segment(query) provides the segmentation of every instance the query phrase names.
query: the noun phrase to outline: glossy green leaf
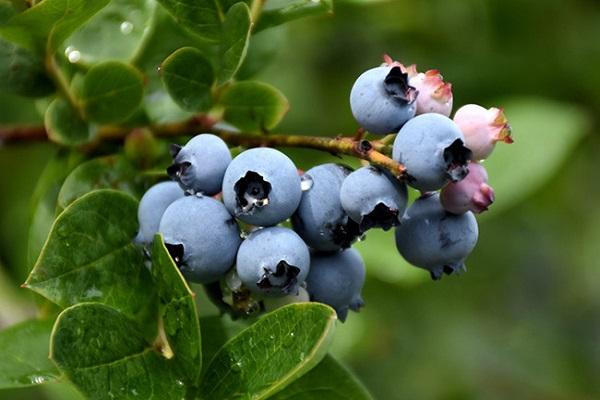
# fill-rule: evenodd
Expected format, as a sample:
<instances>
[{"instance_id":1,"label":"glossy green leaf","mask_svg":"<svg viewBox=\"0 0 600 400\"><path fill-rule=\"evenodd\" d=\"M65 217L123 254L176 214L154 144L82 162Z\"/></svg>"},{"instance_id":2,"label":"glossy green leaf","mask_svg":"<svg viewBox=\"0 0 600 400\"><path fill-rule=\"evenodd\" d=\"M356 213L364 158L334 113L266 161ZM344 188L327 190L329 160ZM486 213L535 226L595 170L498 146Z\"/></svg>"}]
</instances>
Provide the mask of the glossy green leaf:
<instances>
[{"instance_id":1,"label":"glossy green leaf","mask_svg":"<svg viewBox=\"0 0 600 400\"><path fill-rule=\"evenodd\" d=\"M224 12L221 8L220 0L157 0L161 5L174 16L177 21L185 27L199 36L208 40L216 41L220 38L221 30L221 26L224 16Z\"/></svg>"},{"instance_id":2,"label":"glossy green leaf","mask_svg":"<svg viewBox=\"0 0 600 400\"><path fill-rule=\"evenodd\" d=\"M133 114L140 105L143 94L143 77L136 69L126 64L115 61L108 61L92 67L85 76L81 91L81 99L86 117L95 122L102 123L113 123L122 122Z\"/></svg>"},{"instance_id":3,"label":"glossy green leaf","mask_svg":"<svg viewBox=\"0 0 600 400\"><path fill-rule=\"evenodd\" d=\"M43 62L38 55L26 49L4 39L0 38L0 91L4 91L21 95L35 97L48 95L54 91L54 86L46 74Z\"/></svg>"},{"instance_id":4,"label":"glossy green leaf","mask_svg":"<svg viewBox=\"0 0 600 400\"><path fill-rule=\"evenodd\" d=\"M162 6L158 5L154 8L154 13L149 23L148 30L143 41L132 60L135 66L144 72L147 84L144 101L145 110L152 122L160 124L184 120L192 116L193 112L186 111L176 104L166 90L162 81L159 68L166 58L176 50L182 47L191 46L198 48L204 53L208 54L214 45L203 41L184 29Z\"/></svg>"},{"instance_id":5,"label":"glossy green leaf","mask_svg":"<svg viewBox=\"0 0 600 400\"><path fill-rule=\"evenodd\" d=\"M184 47L176 51L168 57L161 66L160 70L163 82L168 92L174 101L181 107L186 110L193 111L198 111L205 110L210 107L212 101L211 96L212 89L215 79L213 68L209 60L197 49L190 47Z\"/></svg>"},{"instance_id":6,"label":"glossy green leaf","mask_svg":"<svg viewBox=\"0 0 600 400\"><path fill-rule=\"evenodd\" d=\"M336 318L335 312L327 306L316 303L303 303L290 305L268 314L230 340L214 357L207 368L200 389L203 399L220 399L233 398L241 394L250 399L264 399L282 389L318 364L325 355L331 340Z\"/></svg>"},{"instance_id":7,"label":"glossy green leaf","mask_svg":"<svg viewBox=\"0 0 600 400\"><path fill-rule=\"evenodd\" d=\"M549 180L565 162L577 144L587 131L590 124L589 117L577 107L562 103L532 98L534 99L514 99L502 104L513 131L514 144L498 143L493 153L484 163L489 175L489 183L496 191L496 201L483 216L492 216L502 209L508 209L537 190Z\"/></svg>"},{"instance_id":8,"label":"glossy green leaf","mask_svg":"<svg viewBox=\"0 0 600 400\"><path fill-rule=\"evenodd\" d=\"M273 129L282 119L289 109L289 103L283 94L277 89L267 84L254 81L246 81L235 83L227 89L220 100L220 104L224 107L224 119L241 130L245 131L256 132L267 131Z\"/></svg>"},{"instance_id":9,"label":"glossy green leaf","mask_svg":"<svg viewBox=\"0 0 600 400\"><path fill-rule=\"evenodd\" d=\"M60 374L48 357L50 335L54 320L29 320L0 331L0 347L2 351L2 357L0 357L0 389L23 387L41 384L57 379Z\"/></svg>"},{"instance_id":10,"label":"glossy green leaf","mask_svg":"<svg viewBox=\"0 0 600 400\"><path fill-rule=\"evenodd\" d=\"M218 74L220 82L224 82L234 77L241 65L246 55L248 47L251 29L251 17L249 8L245 3L239 2L230 8L226 15L223 25L223 33L220 44L221 64Z\"/></svg>"},{"instance_id":11,"label":"glossy green leaf","mask_svg":"<svg viewBox=\"0 0 600 400\"><path fill-rule=\"evenodd\" d=\"M62 97L56 97L50 104L45 113L44 123L50 139L57 143L69 146L76 146L88 142L93 139L97 131L96 127L85 122L74 108Z\"/></svg>"},{"instance_id":12,"label":"glossy green leaf","mask_svg":"<svg viewBox=\"0 0 600 400\"><path fill-rule=\"evenodd\" d=\"M200 375L202 364L200 329L194 295L184 278L170 256L160 235L155 236L152 251L152 273L158 292L161 310L162 325L170 347L174 355L173 361L180 369L188 382L196 383Z\"/></svg>"},{"instance_id":13,"label":"glossy green leaf","mask_svg":"<svg viewBox=\"0 0 600 400\"><path fill-rule=\"evenodd\" d=\"M36 185L31 201L31 206L32 210L28 244L28 266L32 267L37 259L46 240L47 236L50 231L56 215L58 193L66 177L82 159L82 155L78 152L62 149L53 156L46 166Z\"/></svg>"},{"instance_id":14,"label":"glossy green leaf","mask_svg":"<svg viewBox=\"0 0 600 400\"><path fill-rule=\"evenodd\" d=\"M107 189L109 188L124 191L136 197L141 196L145 188L143 175L124 157L120 155L110 155L89 160L76 167L66 178L58 196L58 205L59 211L65 208L78 198L95 189Z\"/></svg>"},{"instance_id":15,"label":"glossy green leaf","mask_svg":"<svg viewBox=\"0 0 600 400\"><path fill-rule=\"evenodd\" d=\"M112 0L109 4L99 12L87 23L74 33L65 43L67 51L78 51L82 62L89 63L111 60L127 60L134 54L144 37L148 21L156 5L155 1L139 0Z\"/></svg>"},{"instance_id":16,"label":"glossy green leaf","mask_svg":"<svg viewBox=\"0 0 600 400\"><path fill-rule=\"evenodd\" d=\"M360 382L343 366L328 354L316 367L275 395L268 399L273 400L370 400L372 397Z\"/></svg>"},{"instance_id":17,"label":"glossy green leaf","mask_svg":"<svg viewBox=\"0 0 600 400\"><path fill-rule=\"evenodd\" d=\"M51 343L51 358L88 399L148 399L152 398L170 400L184 398L185 387L175 374L171 364L148 343L139 327L120 312L108 306L96 303L82 303L66 309L59 316L54 327Z\"/></svg>"},{"instance_id":18,"label":"glossy green leaf","mask_svg":"<svg viewBox=\"0 0 600 400\"><path fill-rule=\"evenodd\" d=\"M294 0L281 7L266 9L262 14L255 28L256 32L291 21L301 18L313 16L325 15L329 15L333 13L333 0Z\"/></svg>"},{"instance_id":19,"label":"glossy green leaf","mask_svg":"<svg viewBox=\"0 0 600 400\"><path fill-rule=\"evenodd\" d=\"M0 29L0 35L12 41L30 49L39 51L41 53L51 54L78 28L109 3L110 0L45 0L13 17Z\"/></svg>"},{"instance_id":20,"label":"glossy green leaf","mask_svg":"<svg viewBox=\"0 0 600 400\"><path fill-rule=\"evenodd\" d=\"M131 318L146 322L155 320L156 298L150 274L145 266L142 250L132 243L138 227L137 218L137 201L127 194L112 190L98 190L87 194L75 201L59 215L54 224L38 260L25 284L29 288L62 307L66 307L85 301L93 301L105 303L118 309Z\"/></svg>"}]
</instances>

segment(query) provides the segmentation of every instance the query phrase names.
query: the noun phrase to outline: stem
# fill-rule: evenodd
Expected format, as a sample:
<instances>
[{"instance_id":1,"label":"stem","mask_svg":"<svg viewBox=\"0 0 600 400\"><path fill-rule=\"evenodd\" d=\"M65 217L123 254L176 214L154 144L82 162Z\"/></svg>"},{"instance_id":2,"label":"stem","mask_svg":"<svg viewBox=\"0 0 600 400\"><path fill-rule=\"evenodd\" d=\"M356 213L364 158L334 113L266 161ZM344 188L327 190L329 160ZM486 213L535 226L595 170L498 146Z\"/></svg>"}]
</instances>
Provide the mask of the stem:
<instances>
[{"instance_id":1,"label":"stem","mask_svg":"<svg viewBox=\"0 0 600 400\"><path fill-rule=\"evenodd\" d=\"M198 116L187 121L147 127L158 137L169 138L185 135L191 135L204 131L209 131L220 137L226 142L233 146L256 147L266 146L275 147L285 147L306 148L328 152L335 155L347 155L362 159L387 169L399 178L405 178L405 167L389 157L391 146L379 140L370 141L361 139L357 137L323 137L299 135L261 135L238 133L221 130L214 128L215 121L205 116ZM47 136L44 127L23 127L19 128L0 128L0 141L9 142L37 140L46 140ZM94 148L99 144L107 141L122 140L132 129L119 126L105 126L100 128L95 141L85 146L86 149Z\"/></svg>"},{"instance_id":2,"label":"stem","mask_svg":"<svg viewBox=\"0 0 600 400\"><path fill-rule=\"evenodd\" d=\"M79 102L72 91L69 82L67 78L57 64L56 59L52 56L48 56L46 59L46 68L49 75L55 84L58 90L67 100L72 107L82 116L81 108Z\"/></svg>"},{"instance_id":3,"label":"stem","mask_svg":"<svg viewBox=\"0 0 600 400\"><path fill-rule=\"evenodd\" d=\"M251 6L250 12L251 16L251 20L253 24L253 26L255 26L259 18L263 8L266 2L266 0L253 0Z\"/></svg>"}]
</instances>

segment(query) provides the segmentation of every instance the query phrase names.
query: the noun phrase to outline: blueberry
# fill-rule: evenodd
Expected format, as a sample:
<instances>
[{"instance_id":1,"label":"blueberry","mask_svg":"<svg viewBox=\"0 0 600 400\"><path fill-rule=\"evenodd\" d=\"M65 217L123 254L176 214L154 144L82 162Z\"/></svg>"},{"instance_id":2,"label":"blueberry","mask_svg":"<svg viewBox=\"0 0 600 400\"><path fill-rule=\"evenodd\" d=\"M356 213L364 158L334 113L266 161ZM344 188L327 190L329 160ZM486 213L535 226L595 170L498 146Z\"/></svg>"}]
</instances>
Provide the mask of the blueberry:
<instances>
[{"instance_id":1,"label":"blueberry","mask_svg":"<svg viewBox=\"0 0 600 400\"><path fill-rule=\"evenodd\" d=\"M304 175L306 179L312 182L310 189L304 192L298 209L292 217L292 222L294 229L311 248L321 251L336 251L350 246L361 233L357 223L351 220L344 211L340 202L340 189L345 178L352 172L348 167L332 163L328 163L311 168Z\"/></svg>"},{"instance_id":2,"label":"blueberry","mask_svg":"<svg viewBox=\"0 0 600 400\"><path fill-rule=\"evenodd\" d=\"M212 198L203 196L187 196L172 203L165 212L160 222L159 232L163 235L164 241L171 255L186 278L195 283L208 283L218 280L232 267L241 239L238 226L234 219L220 202Z\"/></svg>"},{"instance_id":3,"label":"blueberry","mask_svg":"<svg viewBox=\"0 0 600 400\"><path fill-rule=\"evenodd\" d=\"M201 134L196 136L186 143L183 147L173 144L171 147L171 154L173 158L173 164L166 169L169 176L180 184L183 189L192 193L201 193L211 196L220 192L225 171L232 159L231 154L225 142L217 136L210 134Z\"/></svg>"},{"instance_id":4,"label":"blueberry","mask_svg":"<svg viewBox=\"0 0 600 400\"><path fill-rule=\"evenodd\" d=\"M270 227L253 231L241 245L238 251L236 269L239 277L244 285L253 292L273 296L297 295L299 287L305 280L310 268L310 256L308 248L301 238L292 230L281 227Z\"/></svg>"},{"instance_id":5,"label":"blueberry","mask_svg":"<svg viewBox=\"0 0 600 400\"><path fill-rule=\"evenodd\" d=\"M409 121L399 132L394 142L393 149L393 159L401 163L406 167L408 176L408 184L413 187L422 191L431 191L441 189L448 181L456 182L462 180L468 173L467 164L471 157L471 151L464 144L464 136L456 124L450 119L442 115L433 113L426 113L418 116Z\"/></svg>"},{"instance_id":6,"label":"blueberry","mask_svg":"<svg viewBox=\"0 0 600 400\"><path fill-rule=\"evenodd\" d=\"M135 240L137 243L146 244L152 243L154 236L159 231L159 224L163 214L169 205L186 194L183 191L176 182L161 182L148 189L142 197L139 204L138 211L139 230Z\"/></svg>"},{"instance_id":7,"label":"blueberry","mask_svg":"<svg viewBox=\"0 0 600 400\"><path fill-rule=\"evenodd\" d=\"M227 169L223 183L223 198L225 205L230 212L242 221L252 225L261 226L269 226L274 225L289 218L298 207L302 194L300 178L295 165L286 155L277 150L270 148L255 148L243 152L234 159Z\"/></svg>"},{"instance_id":8,"label":"blueberry","mask_svg":"<svg viewBox=\"0 0 600 400\"><path fill-rule=\"evenodd\" d=\"M440 202L439 195L431 193L423 196L416 200L406 213L402 220L401 225L396 228L396 244L400 253L407 261L415 266L428 270L434 280L440 279L443 273L450 274L465 270L464 261L476 245L478 234L478 225L472 212L467 212L461 215L454 215L444 210Z\"/></svg>"},{"instance_id":9,"label":"blueberry","mask_svg":"<svg viewBox=\"0 0 600 400\"><path fill-rule=\"evenodd\" d=\"M373 166L367 166L359 169L350 174L343 182L341 187L340 198L342 206L351 219L358 223L361 230L365 231L375 226L387 230L399 224L399 220L404 213L407 203L407 187L386 171Z\"/></svg>"},{"instance_id":10,"label":"blueberry","mask_svg":"<svg viewBox=\"0 0 600 400\"><path fill-rule=\"evenodd\" d=\"M416 110L416 101L417 93L415 89L408 84L408 75L402 72L400 67L381 66L368 70L358 77L351 90L350 103L354 117L363 128L374 134L386 134L398 131L407 121L415 116Z\"/></svg>"},{"instance_id":11,"label":"blueberry","mask_svg":"<svg viewBox=\"0 0 600 400\"><path fill-rule=\"evenodd\" d=\"M323 255L312 255L310 272L307 279L307 287L311 300L327 304L336 310L339 320L345 321L349 309L357 312L364 304L361 293L365 278L365 267L359 252L355 249L348 249L338 253Z\"/></svg>"}]
</instances>

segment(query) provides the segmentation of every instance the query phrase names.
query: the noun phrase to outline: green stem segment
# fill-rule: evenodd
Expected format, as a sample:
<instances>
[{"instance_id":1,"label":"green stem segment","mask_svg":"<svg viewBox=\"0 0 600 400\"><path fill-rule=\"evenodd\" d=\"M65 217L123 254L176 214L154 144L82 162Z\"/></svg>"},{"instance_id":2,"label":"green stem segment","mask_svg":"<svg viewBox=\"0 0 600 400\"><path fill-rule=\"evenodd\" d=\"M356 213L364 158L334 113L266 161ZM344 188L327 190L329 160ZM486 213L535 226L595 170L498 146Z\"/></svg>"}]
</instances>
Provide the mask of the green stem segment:
<instances>
[{"instance_id":1,"label":"green stem segment","mask_svg":"<svg viewBox=\"0 0 600 400\"><path fill-rule=\"evenodd\" d=\"M237 133L215 129L215 121L203 116L198 116L187 121L147 127L157 136L165 138L196 134L200 132L211 132L218 136L231 145L249 147L259 147L263 146L276 147L287 147L306 148L323 151L336 155L347 155L362 159L387 169L400 179L405 177L405 167L390 158L391 146L384 141L378 140L369 141L356 136L352 137L324 137L297 135L261 135ZM46 140L47 136L44 127L15 127L11 128L0 128L0 141L9 142L39 140ZM86 145L86 149L95 148L98 144L108 141L121 140L130 133L132 129L119 126L105 126L100 128L94 142Z\"/></svg>"},{"instance_id":2,"label":"green stem segment","mask_svg":"<svg viewBox=\"0 0 600 400\"><path fill-rule=\"evenodd\" d=\"M60 68L57 63L55 58L52 56L46 57L46 69L50 77L55 84L58 90L66 99L74 110L75 110L83 117L80 105L78 100L73 92L70 87L69 81Z\"/></svg>"}]
</instances>

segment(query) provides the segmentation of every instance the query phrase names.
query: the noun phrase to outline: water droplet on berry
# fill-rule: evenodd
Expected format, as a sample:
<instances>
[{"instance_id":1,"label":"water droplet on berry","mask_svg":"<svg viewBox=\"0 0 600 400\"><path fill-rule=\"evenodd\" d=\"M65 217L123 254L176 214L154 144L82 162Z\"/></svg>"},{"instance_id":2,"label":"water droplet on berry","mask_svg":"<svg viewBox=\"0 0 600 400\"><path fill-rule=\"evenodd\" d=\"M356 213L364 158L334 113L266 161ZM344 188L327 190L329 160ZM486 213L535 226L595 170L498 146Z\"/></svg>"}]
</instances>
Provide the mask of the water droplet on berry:
<instances>
[{"instance_id":1,"label":"water droplet on berry","mask_svg":"<svg viewBox=\"0 0 600 400\"><path fill-rule=\"evenodd\" d=\"M307 174L303 174L301 178L301 189L303 192L306 191L310 190L312 187L314 182L311 176Z\"/></svg>"}]
</instances>

